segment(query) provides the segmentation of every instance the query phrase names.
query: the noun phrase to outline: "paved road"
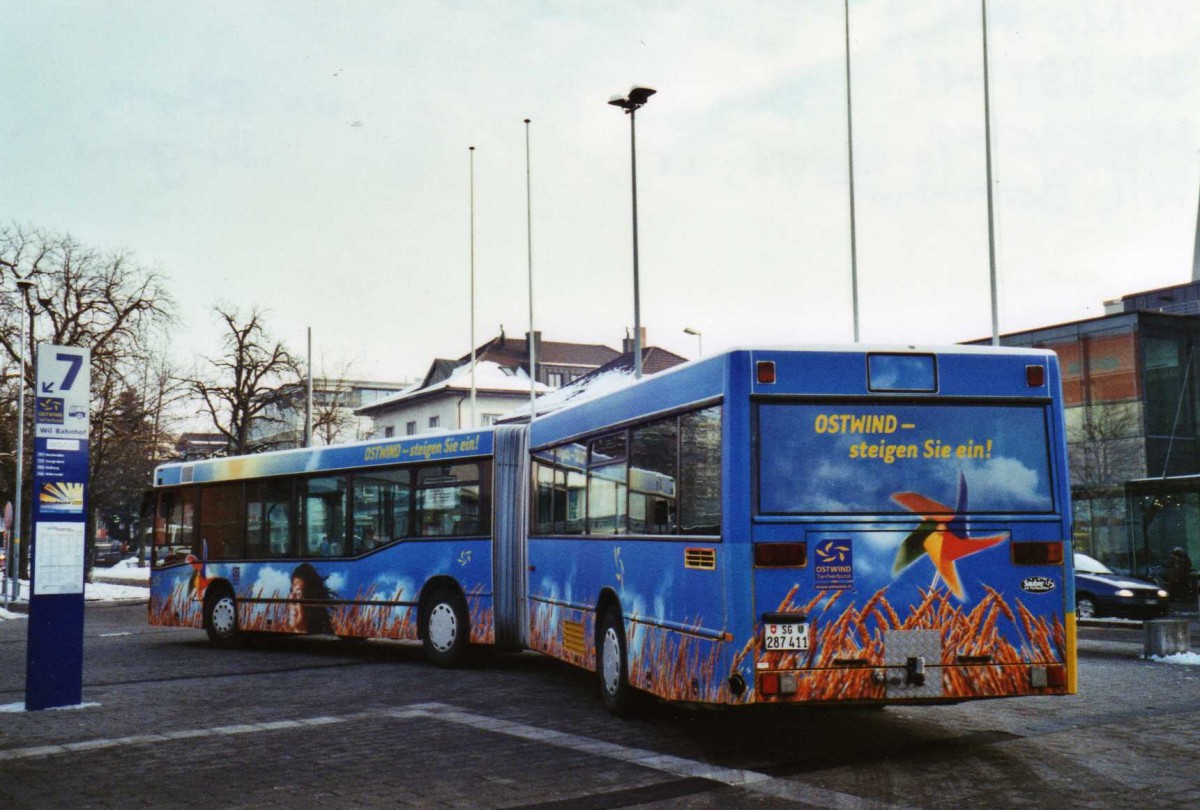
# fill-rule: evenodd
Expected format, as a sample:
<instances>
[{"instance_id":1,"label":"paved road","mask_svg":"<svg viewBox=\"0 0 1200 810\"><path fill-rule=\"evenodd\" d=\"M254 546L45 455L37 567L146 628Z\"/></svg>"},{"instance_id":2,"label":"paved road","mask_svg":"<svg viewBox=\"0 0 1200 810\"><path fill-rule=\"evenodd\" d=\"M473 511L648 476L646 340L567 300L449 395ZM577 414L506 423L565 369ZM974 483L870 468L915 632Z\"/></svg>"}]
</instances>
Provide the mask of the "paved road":
<instances>
[{"instance_id":1,"label":"paved road","mask_svg":"<svg viewBox=\"0 0 1200 810\"><path fill-rule=\"evenodd\" d=\"M785 806L862 807L1060 806L1065 807L1200 807L1200 668L1141 662L1140 630L1082 630L1080 696L980 702L949 707L777 712L679 710L659 706L635 721L616 721L605 714L591 675L533 654L490 655L473 667L449 672L428 667L414 646L268 637L239 650L213 650L198 631L146 627L143 607L88 607L84 709L0 715L0 808L94 807L561 807L565 808ZM0 622L0 705L23 701L24 621Z\"/></svg>"}]
</instances>

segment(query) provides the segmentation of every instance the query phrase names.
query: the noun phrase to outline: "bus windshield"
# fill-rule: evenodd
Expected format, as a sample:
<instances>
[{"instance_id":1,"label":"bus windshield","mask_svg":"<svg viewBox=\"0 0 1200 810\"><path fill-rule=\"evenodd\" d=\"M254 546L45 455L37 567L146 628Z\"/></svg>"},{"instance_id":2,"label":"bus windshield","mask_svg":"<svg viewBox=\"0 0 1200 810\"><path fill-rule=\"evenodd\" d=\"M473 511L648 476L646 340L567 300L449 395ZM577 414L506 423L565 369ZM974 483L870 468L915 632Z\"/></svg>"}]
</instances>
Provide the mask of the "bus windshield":
<instances>
[{"instance_id":1,"label":"bus windshield","mask_svg":"<svg viewBox=\"0 0 1200 810\"><path fill-rule=\"evenodd\" d=\"M911 514L921 504L927 512L1009 514L1054 512L1045 409L1041 404L994 404L826 403L761 403L757 409L757 489L759 514ZM903 493L915 493L926 501L917 501Z\"/></svg>"}]
</instances>

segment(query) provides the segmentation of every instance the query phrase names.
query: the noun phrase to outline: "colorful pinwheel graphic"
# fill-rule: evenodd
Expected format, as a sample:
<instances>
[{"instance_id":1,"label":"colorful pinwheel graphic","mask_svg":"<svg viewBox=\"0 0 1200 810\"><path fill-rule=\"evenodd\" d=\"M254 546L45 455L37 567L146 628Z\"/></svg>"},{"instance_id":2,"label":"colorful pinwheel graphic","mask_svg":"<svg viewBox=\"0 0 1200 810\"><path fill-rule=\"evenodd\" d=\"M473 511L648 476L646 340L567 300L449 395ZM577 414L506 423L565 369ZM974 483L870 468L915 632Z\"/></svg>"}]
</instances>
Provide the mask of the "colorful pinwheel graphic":
<instances>
[{"instance_id":1,"label":"colorful pinwheel graphic","mask_svg":"<svg viewBox=\"0 0 1200 810\"><path fill-rule=\"evenodd\" d=\"M921 524L901 543L893 567L893 574L898 574L923 556L928 555L938 573L959 601L965 601L965 591L960 581L955 562L962 558L994 546L1007 539L1007 533L974 538L968 536L965 515L968 509L968 493L965 478L960 471L957 506L953 509L917 493L903 492L892 495L892 500L922 517Z\"/></svg>"}]
</instances>

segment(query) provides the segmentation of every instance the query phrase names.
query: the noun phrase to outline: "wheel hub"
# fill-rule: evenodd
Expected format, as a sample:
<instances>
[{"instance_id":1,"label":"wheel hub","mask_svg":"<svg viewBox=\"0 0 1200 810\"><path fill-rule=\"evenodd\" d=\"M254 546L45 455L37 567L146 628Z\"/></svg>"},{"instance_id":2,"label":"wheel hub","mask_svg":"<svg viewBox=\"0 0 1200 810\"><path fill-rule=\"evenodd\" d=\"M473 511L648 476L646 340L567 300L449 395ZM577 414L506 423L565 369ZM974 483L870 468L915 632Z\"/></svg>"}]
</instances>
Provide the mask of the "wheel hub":
<instances>
[{"instance_id":1,"label":"wheel hub","mask_svg":"<svg viewBox=\"0 0 1200 810\"><path fill-rule=\"evenodd\" d=\"M215 632L222 636L232 636L236 630L236 609L233 600L228 597L220 597L213 606L212 615L212 625Z\"/></svg>"},{"instance_id":2,"label":"wheel hub","mask_svg":"<svg viewBox=\"0 0 1200 810\"><path fill-rule=\"evenodd\" d=\"M433 606L430 612L428 627L429 639L434 648L440 652L445 652L453 647L457 634L457 617L452 607L445 603L438 603Z\"/></svg>"},{"instance_id":3,"label":"wheel hub","mask_svg":"<svg viewBox=\"0 0 1200 810\"><path fill-rule=\"evenodd\" d=\"M620 669L620 647L615 628L609 627L605 633L603 647L603 677L605 690L615 695L619 689Z\"/></svg>"}]
</instances>

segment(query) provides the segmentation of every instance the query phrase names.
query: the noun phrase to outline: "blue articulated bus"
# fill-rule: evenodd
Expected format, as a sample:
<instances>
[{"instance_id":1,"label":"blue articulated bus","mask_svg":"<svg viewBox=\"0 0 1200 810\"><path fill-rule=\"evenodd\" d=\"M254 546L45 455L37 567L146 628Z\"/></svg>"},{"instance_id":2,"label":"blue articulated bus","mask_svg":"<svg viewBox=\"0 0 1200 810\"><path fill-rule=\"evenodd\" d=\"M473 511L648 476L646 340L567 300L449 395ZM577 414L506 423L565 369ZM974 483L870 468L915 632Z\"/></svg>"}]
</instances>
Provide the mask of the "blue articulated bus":
<instances>
[{"instance_id":1,"label":"blue articulated bus","mask_svg":"<svg viewBox=\"0 0 1200 810\"><path fill-rule=\"evenodd\" d=\"M690 363L519 425L170 465L156 471L150 622L204 628L217 643L230 644L250 632L284 632L420 640L435 664L456 665L474 643L531 649L597 672L607 708L621 715L646 693L671 701L723 705L763 703L935 703L1004 696L1070 694L1077 688L1069 494L1059 371L1053 352L966 347L901 349L846 348L738 350Z\"/></svg>"}]
</instances>

